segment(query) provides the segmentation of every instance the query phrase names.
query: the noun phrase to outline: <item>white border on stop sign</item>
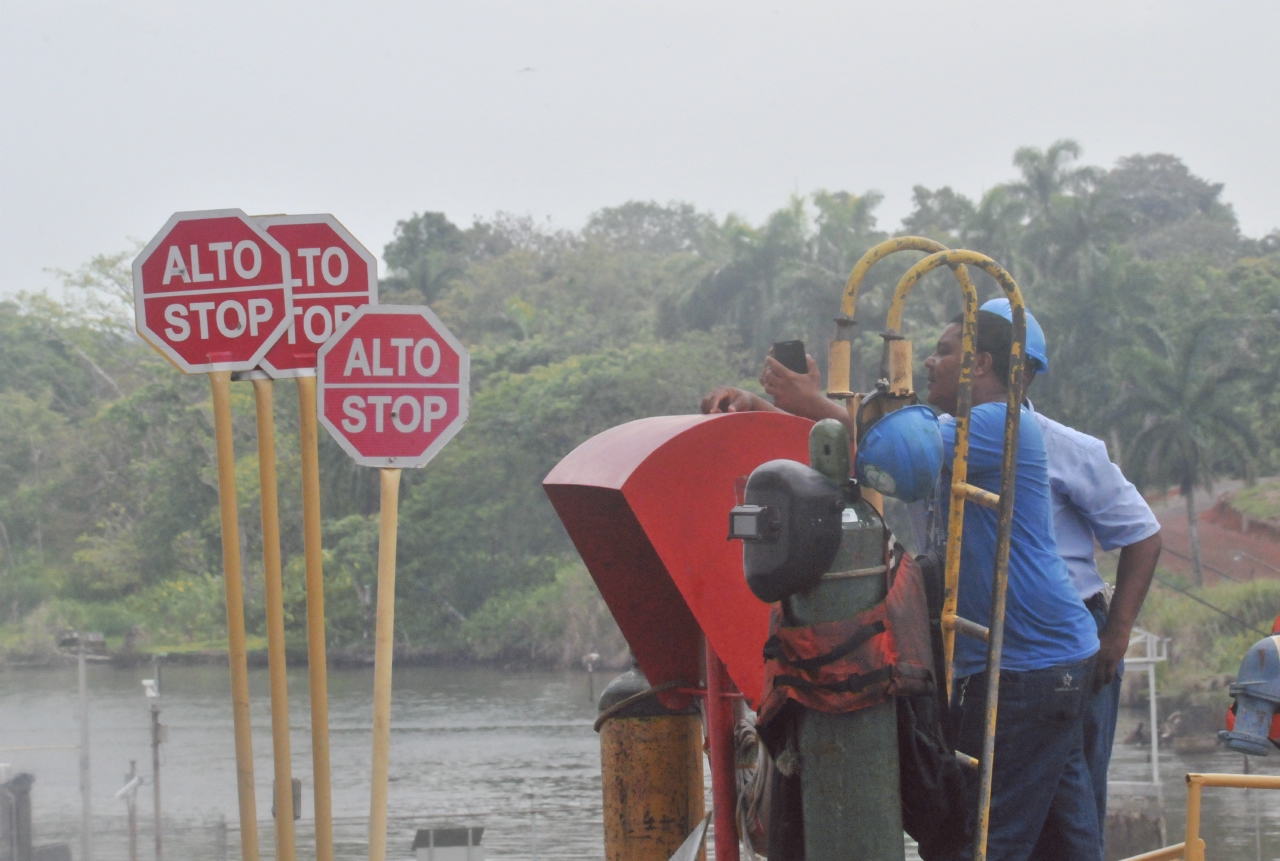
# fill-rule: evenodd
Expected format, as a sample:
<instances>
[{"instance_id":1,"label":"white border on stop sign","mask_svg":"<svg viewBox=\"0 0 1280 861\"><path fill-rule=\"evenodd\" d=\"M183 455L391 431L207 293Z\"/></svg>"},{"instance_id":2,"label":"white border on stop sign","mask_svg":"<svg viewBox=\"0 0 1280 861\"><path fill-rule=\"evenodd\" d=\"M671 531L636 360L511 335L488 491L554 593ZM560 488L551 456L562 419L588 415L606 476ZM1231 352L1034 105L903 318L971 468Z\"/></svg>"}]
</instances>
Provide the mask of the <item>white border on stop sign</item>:
<instances>
[{"instance_id":1,"label":"white border on stop sign","mask_svg":"<svg viewBox=\"0 0 1280 861\"><path fill-rule=\"evenodd\" d=\"M256 220L237 208L175 212L131 263L134 292L135 314L135 329L141 338L159 352L179 370L187 375L221 371L247 371L255 369L272 344L285 333L292 314L292 297L290 259L286 249L257 224ZM270 248L281 256L284 282L278 289L283 289L285 313L275 332L268 336L249 360L234 362L211 362L184 367L185 362L169 344L146 327L145 312L145 299L163 295L157 293L148 298L143 292L141 265L160 247L162 237L166 237L178 222L216 218L240 218ZM261 289L277 289L277 285L263 285Z\"/></svg>"},{"instance_id":2,"label":"white border on stop sign","mask_svg":"<svg viewBox=\"0 0 1280 861\"><path fill-rule=\"evenodd\" d=\"M333 214L280 215L263 216L254 219L265 233L269 226L323 223L331 227L348 246L365 261L368 273L368 285L366 291L334 291L355 297L365 295L369 298L363 304L378 305L378 267L376 257L343 226ZM258 366L274 379L288 379L315 375L316 368L276 369L268 362L265 354ZM288 333L286 326L271 341L267 349L268 354L274 345Z\"/></svg>"},{"instance_id":3,"label":"white border on stop sign","mask_svg":"<svg viewBox=\"0 0 1280 861\"><path fill-rule=\"evenodd\" d=\"M427 306L383 305L366 305L360 307L321 347L317 354L318 396L316 401L319 422L324 426L331 436L358 465L380 468L419 468L424 466L461 430L469 415L470 390L469 385L470 357L465 347ZM366 457L360 454L343 434L329 422L325 414L325 384L324 363L329 351L365 316L376 314L415 314L423 317L459 356L459 415L447 430L435 439L422 455L412 458L382 457Z\"/></svg>"}]
</instances>

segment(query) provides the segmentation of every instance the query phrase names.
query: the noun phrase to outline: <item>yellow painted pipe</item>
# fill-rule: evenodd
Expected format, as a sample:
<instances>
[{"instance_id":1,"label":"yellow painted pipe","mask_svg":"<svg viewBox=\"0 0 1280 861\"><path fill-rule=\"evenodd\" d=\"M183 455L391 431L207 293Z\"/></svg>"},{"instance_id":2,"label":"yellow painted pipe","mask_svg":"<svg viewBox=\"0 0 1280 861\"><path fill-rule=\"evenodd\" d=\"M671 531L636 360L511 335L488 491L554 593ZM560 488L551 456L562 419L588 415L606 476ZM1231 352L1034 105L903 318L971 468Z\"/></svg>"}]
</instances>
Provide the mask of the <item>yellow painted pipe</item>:
<instances>
[{"instance_id":1,"label":"yellow painted pipe","mask_svg":"<svg viewBox=\"0 0 1280 861\"><path fill-rule=\"evenodd\" d=\"M274 796L276 857L281 861L294 861L296 853L293 803L283 593L273 401L273 380L263 372L254 370L249 376L254 386L257 425L264 574L274 770Z\"/></svg>"},{"instance_id":2,"label":"yellow painted pipe","mask_svg":"<svg viewBox=\"0 0 1280 861\"><path fill-rule=\"evenodd\" d=\"M1187 774L1188 790L1186 813L1185 840L1184 849L1186 861L1204 861L1205 855L1205 843L1199 836L1201 812L1201 797L1202 781L1192 781L1193 775Z\"/></svg>"},{"instance_id":3,"label":"yellow painted pipe","mask_svg":"<svg viewBox=\"0 0 1280 861\"><path fill-rule=\"evenodd\" d=\"M1185 861L1204 861L1206 845L1200 837L1201 808L1202 788L1206 786L1280 790L1280 776L1252 774L1248 775L1204 773L1187 773L1186 778L1188 789L1186 813L1185 846Z\"/></svg>"},{"instance_id":4,"label":"yellow painted pipe","mask_svg":"<svg viewBox=\"0 0 1280 861\"><path fill-rule=\"evenodd\" d=\"M850 400L855 394L850 390L851 330L856 312L856 305L862 283L872 267L889 255L901 251L919 251L931 254L947 250L946 246L933 240L922 237L909 236L890 239L878 244L866 252L855 265L847 281L842 297L840 316L837 320L837 337L830 343L828 367L828 397ZM856 424L856 417L851 409L851 416Z\"/></svg>"},{"instance_id":5,"label":"yellow painted pipe","mask_svg":"<svg viewBox=\"0 0 1280 861\"><path fill-rule=\"evenodd\" d=\"M605 722L600 731L605 857L606 861L667 861L704 817L703 750L702 722L698 715L674 715L653 717L616 717Z\"/></svg>"},{"instance_id":6,"label":"yellow painted pipe","mask_svg":"<svg viewBox=\"0 0 1280 861\"><path fill-rule=\"evenodd\" d=\"M1155 850L1125 859L1123 861L1183 861L1185 854L1185 843L1179 843L1170 846Z\"/></svg>"},{"instance_id":7,"label":"yellow painted pipe","mask_svg":"<svg viewBox=\"0 0 1280 861\"><path fill-rule=\"evenodd\" d=\"M242 855L243 861L258 861L257 813L255 796L242 578L239 537L232 422L230 406L230 372L216 371L209 374L214 412L225 592L226 599L229 658L231 681Z\"/></svg>"},{"instance_id":8,"label":"yellow painted pipe","mask_svg":"<svg viewBox=\"0 0 1280 861\"><path fill-rule=\"evenodd\" d=\"M380 525L375 640L373 715L373 745L369 845L369 861L386 861L386 847L387 806L394 623L395 578L399 488L401 469L383 468L381 474Z\"/></svg>"},{"instance_id":9,"label":"yellow painted pipe","mask_svg":"<svg viewBox=\"0 0 1280 861\"><path fill-rule=\"evenodd\" d=\"M874 265L893 253L909 250L924 252L930 254L948 250L946 246L934 240L915 236L892 238L878 244L866 252L855 265L848 280L842 297L841 314L850 318L855 317L857 300L862 282L869 271Z\"/></svg>"},{"instance_id":10,"label":"yellow painted pipe","mask_svg":"<svg viewBox=\"0 0 1280 861\"><path fill-rule=\"evenodd\" d=\"M327 667L321 522L316 376L297 377L299 404L307 617L308 658L309 664L316 848L316 861L333 861L332 809L327 680Z\"/></svg>"}]
</instances>

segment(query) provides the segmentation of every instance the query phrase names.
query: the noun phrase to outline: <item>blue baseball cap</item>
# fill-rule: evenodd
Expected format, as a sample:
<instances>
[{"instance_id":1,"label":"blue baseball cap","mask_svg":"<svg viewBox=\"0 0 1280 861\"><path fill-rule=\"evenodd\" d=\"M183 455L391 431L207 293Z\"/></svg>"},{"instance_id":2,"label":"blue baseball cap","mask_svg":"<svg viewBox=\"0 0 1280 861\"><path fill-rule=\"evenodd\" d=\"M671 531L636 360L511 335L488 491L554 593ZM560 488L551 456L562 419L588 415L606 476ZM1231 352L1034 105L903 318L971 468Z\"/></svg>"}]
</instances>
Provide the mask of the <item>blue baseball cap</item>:
<instances>
[{"instance_id":1,"label":"blue baseball cap","mask_svg":"<svg viewBox=\"0 0 1280 861\"><path fill-rule=\"evenodd\" d=\"M1048 365L1046 343L1043 331L1038 322L1029 310L1026 313L1026 342L1027 356L1038 363L1036 374L1047 371ZM997 314L1012 323L1012 313L1009 299L1003 297L990 300L981 306L980 310Z\"/></svg>"}]
</instances>

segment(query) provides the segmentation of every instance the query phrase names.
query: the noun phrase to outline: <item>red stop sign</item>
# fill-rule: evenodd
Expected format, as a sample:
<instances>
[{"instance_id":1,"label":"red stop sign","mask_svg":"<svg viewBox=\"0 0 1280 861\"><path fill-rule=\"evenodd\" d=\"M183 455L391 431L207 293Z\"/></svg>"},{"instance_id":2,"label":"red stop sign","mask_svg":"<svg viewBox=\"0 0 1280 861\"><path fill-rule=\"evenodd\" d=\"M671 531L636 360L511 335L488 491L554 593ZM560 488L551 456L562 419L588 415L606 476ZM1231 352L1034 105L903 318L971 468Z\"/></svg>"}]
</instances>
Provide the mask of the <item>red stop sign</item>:
<instances>
[{"instance_id":1,"label":"red stop sign","mask_svg":"<svg viewBox=\"0 0 1280 861\"><path fill-rule=\"evenodd\" d=\"M257 366L271 344L288 326L291 303L289 258L284 248L238 209L175 213L132 264L137 332L186 373L250 370Z\"/></svg>"},{"instance_id":2,"label":"red stop sign","mask_svg":"<svg viewBox=\"0 0 1280 861\"><path fill-rule=\"evenodd\" d=\"M331 214L270 216L257 219L258 224L288 251L291 265L293 310L289 326L262 359L261 365L274 379L314 374L318 349L361 305L377 303L377 266L375 257L349 233Z\"/></svg>"},{"instance_id":3,"label":"red stop sign","mask_svg":"<svg viewBox=\"0 0 1280 861\"><path fill-rule=\"evenodd\" d=\"M463 427L469 407L469 354L427 306L364 305L358 310L318 352L319 419L357 464L381 467L422 467Z\"/></svg>"}]
</instances>

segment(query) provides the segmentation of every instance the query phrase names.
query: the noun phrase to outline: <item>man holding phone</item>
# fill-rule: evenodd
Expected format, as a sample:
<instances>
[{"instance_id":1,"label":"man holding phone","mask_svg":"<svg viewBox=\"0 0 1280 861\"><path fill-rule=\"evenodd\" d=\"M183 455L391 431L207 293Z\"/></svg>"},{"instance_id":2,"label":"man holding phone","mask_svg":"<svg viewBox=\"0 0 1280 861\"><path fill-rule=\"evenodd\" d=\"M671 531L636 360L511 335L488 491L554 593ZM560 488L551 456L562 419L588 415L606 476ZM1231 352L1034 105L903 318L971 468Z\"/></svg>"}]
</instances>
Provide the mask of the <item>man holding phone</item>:
<instances>
[{"instance_id":1,"label":"man holding phone","mask_svg":"<svg viewBox=\"0 0 1280 861\"><path fill-rule=\"evenodd\" d=\"M758 382L773 399L773 403L747 390L729 386L718 386L701 401L701 410L705 414L756 411L780 411L812 419L835 418L851 429L849 416L843 406L825 397L822 391L821 376L816 361L805 353L803 341L775 342L767 358Z\"/></svg>"},{"instance_id":2,"label":"man holding phone","mask_svg":"<svg viewBox=\"0 0 1280 861\"><path fill-rule=\"evenodd\" d=\"M1100 826L1105 825L1108 769L1118 710L1123 658L1133 625L1150 586L1161 549L1160 526L1148 505L1108 457L1104 443L1032 411L1043 435L1048 464L1055 537L1072 582L1096 622L1100 643L1095 674L1096 693L1087 706L1083 721L1085 753ZM784 411L813 419L833 418L852 425L844 406L825 397L816 361L806 355L805 373L798 373L769 356L759 381L774 403L737 387L720 386L702 400L702 412L709 413L764 409ZM1044 333L1035 318L1027 312L1027 353L1034 372L1027 377L1027 386L1048 367ZM1098 574L1093 552L1095 538L1104 550L1120 549L1113 595ZM1008 299L994 299L982 308L1011 321ZM1039 859L1052 857L1053 835L1045 834L1032 857Z\"/></svg>"}]
</instances>

